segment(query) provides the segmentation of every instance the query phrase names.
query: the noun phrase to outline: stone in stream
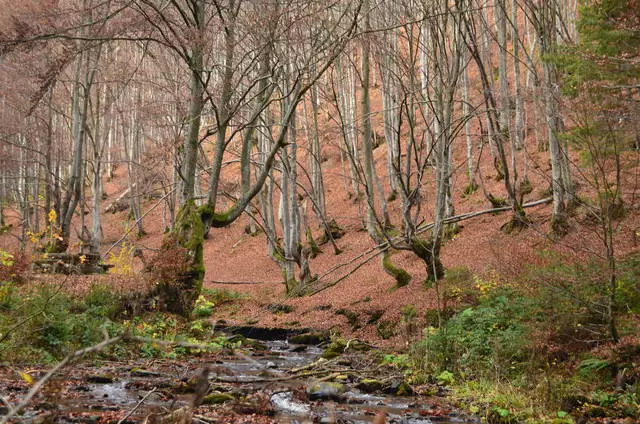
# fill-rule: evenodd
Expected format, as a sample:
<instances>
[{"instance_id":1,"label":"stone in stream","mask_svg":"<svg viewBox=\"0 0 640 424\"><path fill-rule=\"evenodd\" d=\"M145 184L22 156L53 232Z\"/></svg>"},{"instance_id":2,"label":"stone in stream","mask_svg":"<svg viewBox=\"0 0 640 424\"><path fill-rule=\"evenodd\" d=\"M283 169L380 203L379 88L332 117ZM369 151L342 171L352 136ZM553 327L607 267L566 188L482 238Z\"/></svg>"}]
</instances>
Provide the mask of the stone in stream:
<instances>
[{"instance_id":1,"label":"stone in stream","mask_svg":"<svg viewBox=\"0 0 640 424\"><path fill-rule=\"evenodd\" d=\"M386 394L400 396L409 396L413 394L413 390L409 384L405 381L401 379L393 379L390 383L384 390L385 395Z\"/></svg>"},{"instance_id":2,"label":"stone in stream","mask_svg":"<svg viewBox=\"0 0 640 424\"><path fill-rule=\"evenodd\" d=\"M361 380L355 387L364 393L373 393L382 390L384 386L383 383L378 380L374 379L368 379L366 378Z\"/></svg>"},{"instance_id":3,"label":"stone in stream","mask_svg":"<svg viewBox=\"0 0 640 424\"><path fill-rule=\"evenodd\" d=\"M310 400L341 400L343 397L345 389L343 384L339 383L331 382L321 382L314 384L307 389L307 394Z\"/></svg>"},{"instance_id":4,"label":"stone in stream","mask_svg":"<svg viewBox=\"0 0 640 424\"><path fill-rule=\"evenodd\" d=\"M90 383L99 384L110 384L114 382L114 377L108 374L98 374L94 375L90 375L85 378L86 381Z\"/></svg>"}]
</instances>

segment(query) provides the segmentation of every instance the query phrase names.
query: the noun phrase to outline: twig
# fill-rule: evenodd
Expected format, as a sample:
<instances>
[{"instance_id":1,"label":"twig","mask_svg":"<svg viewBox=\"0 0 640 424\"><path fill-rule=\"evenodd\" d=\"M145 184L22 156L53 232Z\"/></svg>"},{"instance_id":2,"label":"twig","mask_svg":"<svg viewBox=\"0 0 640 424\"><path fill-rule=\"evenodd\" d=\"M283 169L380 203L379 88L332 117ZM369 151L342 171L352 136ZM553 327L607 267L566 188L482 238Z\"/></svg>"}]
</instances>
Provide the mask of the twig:
<instances>
[{"instance_id":1,"label":"twig","mask_svg":"<svg viewBox=\"0 0 640 424\"><path fill-rule=\"evenodd\" d=\"M157 389L158 388L154 387L135 405L135 407L128 412L123 418L119 420L117 424L121 424L133 414L144 402L150 395L154 393Z\"/></svg>"}]
</instances>

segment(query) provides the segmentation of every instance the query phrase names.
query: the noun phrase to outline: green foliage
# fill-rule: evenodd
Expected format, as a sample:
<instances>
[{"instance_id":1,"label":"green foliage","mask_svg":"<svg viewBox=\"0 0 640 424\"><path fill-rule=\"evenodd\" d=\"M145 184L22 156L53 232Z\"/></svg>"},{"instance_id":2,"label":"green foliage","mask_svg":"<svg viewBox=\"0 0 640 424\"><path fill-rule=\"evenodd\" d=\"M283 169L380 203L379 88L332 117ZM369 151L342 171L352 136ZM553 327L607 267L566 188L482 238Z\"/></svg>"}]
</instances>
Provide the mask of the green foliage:
<instances>
[{"instance_id":1,"label":"green foliage","mask_svg":"<svg viewBox=\"0 0 640 424\"><path fill-rule=\"evenodd\" d=\"M519 295L497 292L489 296L484 297L477 307L468 308L455 315L444 324L442 328L426 332L425 338L414 347L413 355L418 367L430 373L441 372L446 370L469 376L478 376L488 372L506 376L511 374L522 366L527 349L529 331L523 323L523 317L527 311L525 299Z\"/></svg>"},{"instance_id":2,"label":"green foliage","mask_svg":"<svg viewBox=\"0 0 640 424\"><path fill-rule=\"evenodd\" d=\"M579 45L563 45L557 54L549 56L546 60L552 60L563 73L563 89L566 94L577 96L594 81L607 81L613 84L623 84L637 77L640 67L637 62L630 58L636 56L640 45L640 32L637 27L628 24L629 13L633 14L633 6L629 7L629 0L603 0L594 2L584 2L580 10L577 26L579 33Z\"/></svg>"},{"instance_id":3,"label":"green foliage","mask_svg":"<svg viewBox=\"0 0 640 424\"><path fill-rule=\"evenodd\" d=\"M455 378L454 374L450 372L445 370L436 376L436 380L439 384L444 385L451 385L455 382Z\"/></svg>"},{"instance_id":4,"label":"green foliage","mask_svg":"<svg viewBox=\"0 0 640 424\"><path fill-rule=\"evenodd\" d=\"M0 264L4 267L9 267L13 265L14 263L14 256L8 252L1 249L0 250Z\"/></svg>"},{"instance_id":5,"label":"green foliage","mask_svg":"<svg viewBox=\"0 0 640 424\"><path fill-rule=\"evenodd\" d=\"M0 314L0 336L5 340L0 345L0 357L18 360L47 361L64 356L81 347L98 343L106 334L115 335L120 329L112 320L119 311L119 299L102 286L93 286L85 299L79 301L49 285L43 285L21 290L18 295L17 289L5 285Z\"/></svg>"},{"instance_id":6,"label":"green foliage","mask_svg":"<svg viewBox=\"0 0 640 424\"><path fill-rule=\"evenodd\" d=\"M215 303L208 300L201 294L196 300L193 315L200 318L204 317L208 317L212 315L214 307L215 307Z\"/></svg>"},{"instance_id":7,"label":"green foliage","mask_svg":"<svg viewBox=\"0 0 640 424\"><path fill-rule=\"evenodd\" d=\"M404 354L384 354L380 365L387 365L396 368L401 369L405 369L409 368L410 364L410 359L408 355Z\"/></svg>"}]
</instances>

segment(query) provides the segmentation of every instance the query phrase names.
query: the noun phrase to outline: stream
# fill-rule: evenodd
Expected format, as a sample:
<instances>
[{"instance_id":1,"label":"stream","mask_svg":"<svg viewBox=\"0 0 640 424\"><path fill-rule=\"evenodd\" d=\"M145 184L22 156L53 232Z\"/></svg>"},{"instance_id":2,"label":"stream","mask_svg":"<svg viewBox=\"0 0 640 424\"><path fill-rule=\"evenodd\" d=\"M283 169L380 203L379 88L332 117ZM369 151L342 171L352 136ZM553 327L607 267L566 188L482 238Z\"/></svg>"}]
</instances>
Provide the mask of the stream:
<instances>
[{"instance_id":1,"label":"stream","mask_svg":"<svg viewBox=\"0 0 640 424\"><path fill-rule=\"evenodd\" d=\"M338 371L331 380L324 375L291 374L291 370L307 367L319 359L323 349L318 346L292 344L283 339L254 341L247 338L250 347L236 350L177 360L141 360L126 362L93 361L68 368L67 373L46 385L16 422L99 423L117 422L131 412L124 423L140 423L153 414L160 416L192 402L194 383L205 365L209 370L210 395L205 398L205 404L195 410L196 422L359 423L371 423L378 412L384 411L388 414L387 423L471 423L477 421L463 417L443 405L441 398L412 395L399 397L388 390L360 390L354 366L360 359L344 355L332 361ZM0 393L15 402L29 389L23 384L3 378L0 382ZM38 379L46 370L31 374ZM318 389L311 394L311 387Z\"/></svg>"}]
</instances>

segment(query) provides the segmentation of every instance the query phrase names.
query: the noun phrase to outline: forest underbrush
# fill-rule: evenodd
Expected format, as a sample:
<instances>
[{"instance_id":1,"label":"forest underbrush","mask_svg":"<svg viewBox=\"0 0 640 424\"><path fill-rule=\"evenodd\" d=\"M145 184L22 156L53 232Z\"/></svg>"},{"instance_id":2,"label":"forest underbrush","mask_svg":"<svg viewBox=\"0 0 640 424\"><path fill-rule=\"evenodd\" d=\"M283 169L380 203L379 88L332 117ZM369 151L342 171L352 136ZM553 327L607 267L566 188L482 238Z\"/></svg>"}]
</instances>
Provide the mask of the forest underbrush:
<instances>
[{"instance_id":1,"label":"forest underbrush","mask_svg":"<svg viewBox=\"0 0 640 424\"><path fill-rule=\"evenodd\" d=\"M606 282L605 264L597 262L571 264L560 258L548 257L548 266L527 271L519 280L507 282L498 277L486 280L475 277L465 269L452 269L441 283L444 294L443 310L440 314L441 325L425 327L422 339L411 347L406 365L415 382L438 382L449 387L451 398L462 408L485 419L489 423L548 422L558 423L607 422L635 422L640 415L640 340L637 333L640 304L640 255L635 253L620 260L614 313L619 332L619 340L613 341L609 332L604 286Z\"/></svg>"}]
</instances>

